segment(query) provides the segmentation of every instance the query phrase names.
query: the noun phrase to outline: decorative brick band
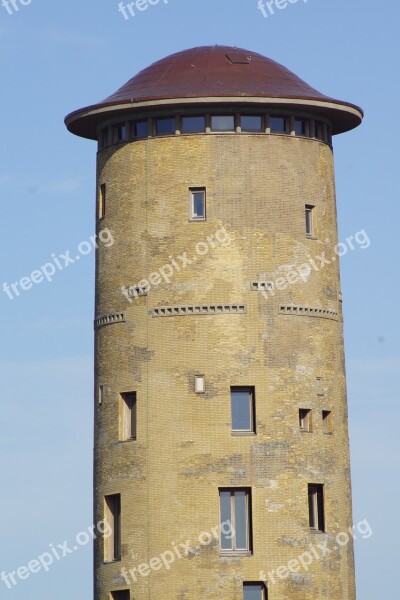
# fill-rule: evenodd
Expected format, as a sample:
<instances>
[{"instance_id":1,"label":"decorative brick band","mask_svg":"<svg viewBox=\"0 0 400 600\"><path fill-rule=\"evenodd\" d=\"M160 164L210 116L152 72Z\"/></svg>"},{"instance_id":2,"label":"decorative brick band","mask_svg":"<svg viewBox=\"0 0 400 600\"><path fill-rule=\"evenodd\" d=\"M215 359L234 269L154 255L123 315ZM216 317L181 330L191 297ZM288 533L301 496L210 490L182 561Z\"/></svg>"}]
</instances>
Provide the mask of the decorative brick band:
<instances>
[{"instance_id":1,"label":"decorative brick band","mask_svg":"<svg viewBox=\"0 0 400 600\"><path fill-rule=\"evenodd\" d=\"M274 287L273 283L271 282L251 282L250 285L250 289L253 291L262 291L268 289L273 289Z\"/></svg>"},{"instance_id":2,"label":"decorative brick band","mask_svg":"<svg viewBox=\"0 0 400 600\"><path fill-rule=\"evenodd\" d=\"M98 329L107 325L123 322L125 322L125 313L112 313L105 315L101 315L94 320L94 329Z\"/></svg>"},{"instance_id":3,"label":"decorative brick band","mask_svg":"<svg viewBox=\"0 0 400 600\"><path fill-rule=\"evenodd\" d=\"M127 288L128 295L129 297L133 297L135 298L139 296L147 296L148 292L148 287L146 286L132 286Z\"/></svg>"},{"instance_id":4,"label":"decorative brick band","mask_svg":"<svg viewBox=\"0 0 400 600\"><path fill-rule=\"evenodd\" d=\"M338 320L338 315L337 311L332 310L313 307L309 307L294 305L279 305L279 313L289 315L308 316L325 318L334 320Z\"/></svg>"},{"instance_id":5,"label":"decorative brick band","mask_svg":"<svg viewBox=\"0 0 400 600\"><path fill-rule=\"evenodd\" d=\"M242 314L246 313L246 305L233 304L235 305L200 305L168 306L154 308L150 313L153 317L187 316L192 315L201 315L224 314Z\"/></svg>"}]
</instances>

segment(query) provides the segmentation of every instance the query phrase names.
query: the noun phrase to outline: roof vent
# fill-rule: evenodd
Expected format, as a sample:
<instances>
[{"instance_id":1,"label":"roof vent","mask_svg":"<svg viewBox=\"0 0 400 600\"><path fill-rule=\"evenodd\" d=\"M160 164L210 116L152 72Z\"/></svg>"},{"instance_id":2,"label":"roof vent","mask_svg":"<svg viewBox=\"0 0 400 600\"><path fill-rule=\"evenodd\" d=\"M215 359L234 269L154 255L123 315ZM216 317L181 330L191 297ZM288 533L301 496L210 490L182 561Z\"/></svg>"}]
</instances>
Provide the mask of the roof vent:
<instances>
[{"instance_id":1,"label":"roof vent","mask_svg":"<svg viewBox=\"0 0 400 600\"><path fill-rule=\"evenodd\" d=\"M247 56L244 54L240 52L232 52L229 54L225 55L228 60L231 64L250 64L252 57L248 55Z\"/></svg>"}]
</instances>

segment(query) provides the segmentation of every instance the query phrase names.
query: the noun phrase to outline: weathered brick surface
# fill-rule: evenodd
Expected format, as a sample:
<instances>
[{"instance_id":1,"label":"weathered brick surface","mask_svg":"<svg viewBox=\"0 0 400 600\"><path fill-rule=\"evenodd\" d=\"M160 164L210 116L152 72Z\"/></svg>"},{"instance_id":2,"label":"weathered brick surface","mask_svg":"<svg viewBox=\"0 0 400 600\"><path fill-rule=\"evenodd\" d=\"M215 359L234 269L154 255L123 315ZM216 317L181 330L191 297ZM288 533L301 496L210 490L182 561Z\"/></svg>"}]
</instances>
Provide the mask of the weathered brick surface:
<instances>
[{"instance_id":1,"label":"weathered brick surface","mask_svg":"<svg viewBox=\"0 0 400 600\"><path fill-rule=\"evenodd\" d=\"M259 581L259 572L275 570L325 538L332 544L335 535L352 525L346 397L338 261L312 273L307 283L300 282L266 300L261 293L250 290L250 281L273 280L285 270L281 265L300 264L325 252L331 258L337 235L332 149L317 141L286 136L239 134L216 134L148 139L101 151L98 157L98 183L107 183L107 213L98 228L110 227L116 241L112 248L99 247L97 259L96 315L125 311L126 322L104 326L96 332L96 385L106 385L103 406L95 406L95 519L103 519L104 494L122 494L122 561L104 565L101 539L95 547L95 600L109 600L110 590L128 588L121 577L120 567L132 568L189 539L196 545L198 534L211 531L219 522L219 486L247 486L252 488L254 545L252 557L221 558L216 542L147 577L139 577L130 587L133 600L164 598L168 600L242 600L242 581ZM352 544L303 570L270 586L269 600L355 600ZM129 304L119 288L124 285L134 285L185 251L193 258L195 245L223 227L233 236L230 245L218 247L147 294ZM256 391L257 435L241 437L231 435L230 385L255 385ZM246 304L247 313L153 318L147 313L156 306L207 304ZM138 394L138 441L119 442L119 392L133 390ZM326 500L326 534L309 534L307 483L324 483ZM278 314L280 303L337 309L339 321ZM207 221L188 223L188 187L207 187ZM315 204L316 239L306 239L304 232L304 204ZM314 433L299 432L298 408L313 408ZM333 410L334 434L323 435L321 410ZM206 374L206 395L194 394L194 374ZM323 377L325 396L316 395L316 377Z\"/></svg>"}]
</instances>

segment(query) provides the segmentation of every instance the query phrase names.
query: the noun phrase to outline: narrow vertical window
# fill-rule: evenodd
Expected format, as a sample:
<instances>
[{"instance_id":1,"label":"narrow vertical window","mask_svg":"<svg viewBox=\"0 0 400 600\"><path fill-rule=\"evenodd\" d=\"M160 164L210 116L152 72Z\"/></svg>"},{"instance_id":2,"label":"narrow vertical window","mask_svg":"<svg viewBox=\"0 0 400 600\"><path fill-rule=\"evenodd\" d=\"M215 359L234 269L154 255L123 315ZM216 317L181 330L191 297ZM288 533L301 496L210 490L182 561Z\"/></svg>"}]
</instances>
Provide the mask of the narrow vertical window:
<instances>
[{"instance_id":1,"label":"narrow vertical window","mask_svg":"<svg viewBox=\"0 0 400 600\"><path fill-rule=\"evenodd\" d=\"M205 376L203 375L196 375L195 378L195 393L200 394L206 393L205 392Z\"/></svg>"},{"instance_id":2,"label":"narrow vertical window","mask_svg":"<svg viewBox=\"0 0 400 600\"><path fill-rule=\"evenodd\" d=\"M299 424L300 430L307 432L312 432L312 413L311 409L299 409Z\"/></svg>"},{"instance_id":3,"label":"narrow vertical window","mask_svg":"<svg viewBox=\"0 0 400 600\"><path fill-rule=\"evenodd\" d=\"M264 583L258 582L243 583L243 600L268 600L268 594L267 589Z\"/></svg>"},{"instance_id":4,"label":"narrow vertical window","mask_svg":"<svg viewBox=\"0 0 400 600\"><path fill-rule=\"evenodd\" d=\"M102 220L105 216L106 204L106 185L105 183L100 185L99 191L98 204L98 218Z\"/></svg>"},{"instance_id":5,"label":"narrow vertical window","mask_svg":"<svg viewBox=\"0 0 400 600\"><path fill-rule=\"evenodd\" d=\"M314 206L310 205L306 205L305 208L305 219L306 235L311 237L314 236Z\"/></svg>"},{"instance_id":6,"label":"narrow vertical window","mask_svg":"<svg viewBox=\"0 0 400 600\"><path fill-rule=\"evenodd\" d=\"M254 387L231 387L231 407L232 427L232 431L246 433L255 433L255 392Z\"/></svg>"},{"instance_id":7,"label":"narrow vertical window","mask_svg":"<svg viewBox=\"0 0 400 600\"><path fill-rule=\"evenodd\" d=\"M308 487L309 520L310 530L318 532L324 532L325 530L324 499L323 484L309 484Z\"/></svg>"},{"instance_id":8,"label":"narrow vertical window","mask_svg":"<svg viewBox=\"0 0 400 600\"><path fill-rule=\"evenodd\" d=\"M104 398L104 385L99 385L98 390L98 404L101 405L103 404Z\"/></svg>"},{"instance_id":9,"label":"narrow vertical window","mask_svg":"<svg viewBox=\"0 0 400 600\"><path fill-rule=\"evenodd\" d=\"M136 392L127 392L121 394L122 408L122 440L136 440L137 434L137 399Z\"/></svg>"},{"instance_id":10,"label":"narrow vertical window","mask_svg":"<svg viewBox=\"0 0 400 600\"><path fill-rule=\"evenodd\" d=\"M329 434L333 433L332 413L331 411L323 410L322 413L323 427L323 431L325 434Z\"/></svg>"},{"instance_id":11,"label":"narrow vertical window","mask_svg":"<svg viewBox=\"0 0 400 600\"><path fill-rule=\"evenodd\" d=\"M128 590L121 590L117 591L111 592L111 600L130 600L130 591Z\"/></svg>"},{"instance_id":12,"label":"narrow vertical window","mask_svg":"<svg viewBox=\"0 0 400 600\"><path fill-rule=\"evenodd\" d=\"M104 557L105 561L111 561L120 560L121 556L121 498L120 494L115 494L113 495L105 496L105 520L109 527L110 535L104 538Z\"/></svg>"},{"instance_id":13,"label":"narrow vertical window","mask_svg":"<svg viewBox=\"0 0 400 600\"><path fill-rule=\"evenodd\" d=\"M205 188L191 188L190 191L190 195L189 200L190 204L189 209L189 216L190 220L205 220L206 216L206 192Z\"/></svg>"},{"instance_id":14,"label":"narrow vertical window","mask_svg":"<svg viewBox=\"0 0 400 600\"><path fill-rule=\"evenodd\" d=\"M251 551L251 493L249 489L220 489L220 518L221 540L221 552L230 552L247 553Z\"/></svg>"},{"instance_id":15,"label":"narrow vertical window","mask_svg":"<svg viewBox=\"0 0 400 600\"><path fill-rule=\"evenodd\" d=\"M321 396L324 395L323 390L323 381L321 377L317 377L316 380L316 389L317 395Z\"/></svg>"}]
</instances>

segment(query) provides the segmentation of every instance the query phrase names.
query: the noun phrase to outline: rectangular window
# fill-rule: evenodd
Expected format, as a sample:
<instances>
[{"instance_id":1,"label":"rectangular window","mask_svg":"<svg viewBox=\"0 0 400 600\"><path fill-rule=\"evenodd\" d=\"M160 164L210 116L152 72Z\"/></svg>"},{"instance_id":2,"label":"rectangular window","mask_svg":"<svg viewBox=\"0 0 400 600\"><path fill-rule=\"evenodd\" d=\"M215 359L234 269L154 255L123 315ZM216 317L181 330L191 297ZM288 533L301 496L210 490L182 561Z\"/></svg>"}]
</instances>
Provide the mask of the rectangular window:
<instances>
[{"instance_id":1,"label":"rectangular window","mask_svg":"<svg viewBox=\"0 0 400 600\"><path fill-rule=\"evenodd\" d=\"M312 531L321 532L325 531L324 499L323 486L322 484L309 484L308 487L309 520L309 526Z\"/></svg>"},{"instance_id":2,"label":"rectangular window","mask_svg":"<svg viewBox=\"0 0 400 600\"><path fill-rule=\"evenodd\" d=\"M205 116L192 116L190 117L182 117L182 133L188 133L205 132Z\"/></svg>"},{"instance_id":3,"label":"rectangular window","mask_svg":"<svg viewBox=\"0 0 400 600\"><path fill-rule=\"evenodd\" d=\"M203 375L196 375L195 378L195 393L200 394L206 393L205 392L205 376Z\"/></svg>"},{"instance_id":4,"label":"rectangular window","mask_svg":"<svg viewBox=\"0 0 400 600\"><path fill-rule=\"evenodd\" d=\"M332 411L323 410L322 413L323 427L323 431L325 434L329 434L333 433Z\"/></svg>"},{"instance_id":5,"label":"rectangular window","mask_svg":"<svg viewBox=\"0 0 400 600\"><path fill-rule=\"evenodd\" d=\"M121 591L117 591L111 592L111 600L130 600L130 591L128 590L119 590Z\"/></svg>"},{"instance_id":6,"label":"rectangular window","mask_svg":"<svg viewBox=\"0 0 400 600\"><path fill-rule=\"evenodd\" d=\"M316 138L321 140L324 141L324 128L323 123L319 122L315 122L315 136Z\"/></svg>"},{"instance_id":7,"label":"rectangular window","mask_svg":"<svg viewBox=\"0 0 400 600\"><path fill-rule=\"evenodd\" d=\"M247 433L255 433L255 391L254 387L231 387L231 405L232 427L232 431Z\"/></svg>"},{"instance_id":8,"label":"rectangular window","mask_svg":"<svg viewBox=\"0 0 400 600\"><path fill-rule=\"evenodd\" d=\"M311 409L299 409L299 425L301 430L307 432L312 432L312 413Z\"/></svg>"},{"instance_id":9,"label":"rectangular window","mask_svg":"<svg viewBox=\"0 0 400 600\"><path fill-rule=\"evenodd\" d=\"M205 220L206 216L206 188L191 188L190 191L190 195L189 200L190 204L189 209L189 220Z\"/></svg>"},{"instance_id":10,"label":"rectangular window","mask_svg":"<svg viewBox=\"0 0 400 600\"><path fill-rule=\"evenodd\" d=\"M137 434L137 401L136 392L127 392L121 394L122 408L122 440L136 440Z\"/></svg>"},{"instance_id":11,"label":"rectangular window","mask_svg":"<svg viewBox=\"0 0 400 600\"><path fill-rule=\"evenodd\" d=\"M171 118L161 118L156 120L156 134L158 135L162 135L175 134L176 130L176 121L175 117Z\"/></svg>"},{"instance_id":12,"label":"rectangular window","mask_svg":"<svg viewBox=\"0 0 400 600\"><path fill-rule=\"evenodd\" d=\"M285 117L277 117L271 116L270 119L270 129L271 133L287 133L287 121Z\"/></svg>"},{"instance_id":13,"label":"rectangular window","mask_svg":"<svg viewBox=\"0 0 400 600\"><path fill-rule=\"evenodd\" d=\"M105 386L103 384L98 386L98 404L101 405L103 404L104 398L104 390Z\"/></svg>"},{"instance_id":14,"label":"rectangular window","mask_svg":"<svg viewBox=\"0 0 400 600\"><path fill-rule=\"evenodd\" d=\"M211 129L214 131L235 131L234 115L230 115L224 116L217 115L211 117Z\"/></svg>"},{"instance_id":15,"label":"rectangular window","mask_svg":"<svg viewBox=\"0 0 400 600\"><path fill-rule=\"evenodd\" d=\"M109 145L108 140L109 135L108 134L108 128L104 128L100 133L99 140L99 146L101 150Z\"/></svg>"},{"instance_id":16,"label":"rectangular window","mask_svg":"<svg viewBox=\"0 0 400 600\"><path fill-rule=\"evenodd\" d=\"M262 117L260 116L246 115L241 115L241 127L242 131L262 131Z\"/></svg>"},{"instance_id":17,"label":"rectangular window","mask_svg":"<svg viewBox=\"0 0 400 600\"><path fill-rule=\"evenodd\" d=\"M321 377L317 377L316 380L316 387L317 395L322 396L324 395L323 388L323 381Z\"/></svg>"},{"instance_id":18,"label":"rectangular window","mask_svg":"<svg viewBox=\"0 0 400 600\"><path fill-rule=\"evenodd\" d=\"M144 121L139 121L134 124L134 134L136 138L143 138L148 137L149 133L149 127L148 120L142 120Z\"/></svg>"},{"instance_id":19,"label":"rectangular window","mask_svg":"<svg viewBox=\"0 0 400 600\"><path fill-rule=\"evenodd\" d=\"M219 493L220 497L220 518L221 538L220 543L222 552L230 552L247 553L251 552L251 493L249 489L221 489Z\"/></svg>"},{"instance_id":20,"label":"rectangular window","mask_svg":"<svg viewBox=\"0 0 400 600\"><path fill-rule=\"evenodd\" d=\"M306 235L312 237L314 234L314 217L313 213L314 209L314 206L310 205L306 205L305 208L305 221Z\"/></svg>"},{"instance_id":21,"label":"rectangular window","mask_svg":"<svg viewBox=\"0 0 400 600\"><path fill-rule=\"evenodd\" d=\"M101 184L99 189L98 206L98 219L102 219L105 217L106 205L106 184Z\"/></svg>"},{"instance_id":22,"label":"rectangular window","mask_svg":"<svg viewBox=\"0 0 400 600\"><path fill-rule=\"evenodd\" d=\"M299 136L305 136L306 134L306 124L304 119L301 119L295 118L294 123L295 134Z\"/></svg>"},{"instance_id":23,"label":"rectangular window","mask_svg":"<svg viewBox=\"0 0 400 600\"><path fill-rule=\"evenodd\" d=\"M120 124L115 127L115 141L118 142L125 141L127 136L126 135L127 133L125 124Z\"/></svg>"},{"instance_id":24,"label":"rectangular window","mask_svg":"<svg viewBox=\"0 0 400 600\"><path fill-rule=\"evenodd\" d=\"M104 561L111 561L120 560L121 556L121 498L120 494L111 495L105 496L105 520L107 523L111 532L109 536L104 538Z\"/></svg>"},{"instance_id":25,"label":"rectangular window","mask_svg":"<svg viewBox=\"0 0 400 600\"><path fill-rule=\"evenodd\" d=\"M268 600L268 594L267 589L264 583L258 582L253 583L243 583L243 600Z\"/></svg>"}]
</instances>

